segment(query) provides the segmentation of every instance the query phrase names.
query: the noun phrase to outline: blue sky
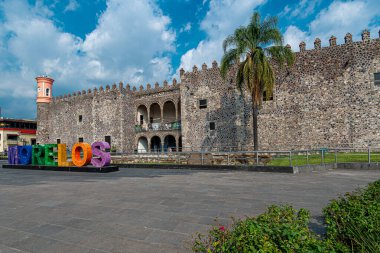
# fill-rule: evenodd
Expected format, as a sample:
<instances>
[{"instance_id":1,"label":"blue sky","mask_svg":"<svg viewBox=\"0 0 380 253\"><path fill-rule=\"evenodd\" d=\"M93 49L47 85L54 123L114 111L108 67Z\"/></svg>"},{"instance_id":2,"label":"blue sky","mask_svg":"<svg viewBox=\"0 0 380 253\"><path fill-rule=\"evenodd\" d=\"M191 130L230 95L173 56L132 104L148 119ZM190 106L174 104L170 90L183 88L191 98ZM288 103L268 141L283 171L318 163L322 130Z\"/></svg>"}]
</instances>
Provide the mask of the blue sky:
<instances>
[{"instance_id":1,"label":"blue sky","mask_svg":"<svg viewBox=\"0 0 380 253\"><path fill-rule=\"evenodd\" d=\"M352 33L355 40L360 40L360 33L366 28L370 30L372 38L377 38L380 27L380 5L377 0L355 0L351 1L335 0L312 0L290 1L268 0L0 0L0 105L2 109L2 116L20 118L35 118L36 108L35 102L36 86L34 77L46 73L55 79L53 94L58 95L114 83L121 81L139 86L166 80L170 82L173 77L178 78L179 69L191 70L193 65L200 65L204 62L210 66L213 60L221 61L222 52L221 41L238 27L247 23L253 11L258 10L263 17L275 15L279 17L279 27L283 33L285 43L291 44L294 51L298 51L298 42L305 41L308 48L312 48L314 39L318 36L322 41L322 45L327 46L330 35L336 35L339 44L343 42L344 35L348 32Z\"/></svg>"}]
</instances>

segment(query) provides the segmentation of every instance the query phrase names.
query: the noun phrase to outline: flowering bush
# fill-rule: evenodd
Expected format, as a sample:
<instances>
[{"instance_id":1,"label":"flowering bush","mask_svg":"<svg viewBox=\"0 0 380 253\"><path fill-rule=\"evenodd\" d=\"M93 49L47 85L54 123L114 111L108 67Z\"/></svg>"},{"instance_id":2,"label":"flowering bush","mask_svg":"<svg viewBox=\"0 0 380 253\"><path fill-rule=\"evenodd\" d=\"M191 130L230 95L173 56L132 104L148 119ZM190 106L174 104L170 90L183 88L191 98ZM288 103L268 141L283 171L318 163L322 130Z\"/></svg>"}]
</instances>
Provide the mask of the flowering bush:
<instances>
[{"instance_id":1,"label":"flowering bush","mask_svg":"<svg viewBox=\"0 0 380 253\"><path fill-rule=\"evenodd\" d=\"M348 193L336 200L332 200L328 206L323 211L327 226L327 236L336 246L337 250L344 252L380 252L380 180L368 185L368 187L362 190L358 190L352 193Z\"/></svg>"},{"instance_id":2,"label":"flowering bush","mask_svg":"<svg viewBox=\"0 0 380 253\"><path fill-rule=\"evenodd\" d=\"M289 206L270 206L264 214L259 215L258 217L250 217L243 220L235 220L232 226L228 229L223 226L213 227L206 236L198 234L193 246L193 251L198 252L286 252L323 252L334 251L332 247L324 241L319 239L317 235L308 229L309 217L309 212L303 208L298 211Z\"/></svg>"}]
</instances>

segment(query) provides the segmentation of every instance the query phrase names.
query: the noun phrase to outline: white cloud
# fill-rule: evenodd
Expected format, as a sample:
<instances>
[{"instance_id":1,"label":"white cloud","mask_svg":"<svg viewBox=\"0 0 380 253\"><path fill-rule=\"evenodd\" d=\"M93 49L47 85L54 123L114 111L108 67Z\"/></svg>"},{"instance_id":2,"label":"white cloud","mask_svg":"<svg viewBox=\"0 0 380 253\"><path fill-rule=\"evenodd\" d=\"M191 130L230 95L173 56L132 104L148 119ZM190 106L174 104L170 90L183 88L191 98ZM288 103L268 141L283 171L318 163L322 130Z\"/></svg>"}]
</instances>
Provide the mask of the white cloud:
<instances>
[{"instance_id":1,"label":"white cloud","mask_svg":"<svg viewBox=\"0 0 380 253\"><path fill-rule=\"evenodd\" d=\"M343 43L345 34L349 31L353 36L353 40L360 40L360 35L363 30L367 28L375 32L378 26L374 25L373 21L380 16L380 6L376 0L357 0L355 1L350 1L346 2L340 1L334 1L325 9L321 10L314 20L309 25L307 31L302 31L298 28L294 26L289 26L284 34L285 42L290 44L295 51L299 50L298 45L303 39L306 43L308 48L313 48L313 42L318 36L322 41L322 45L328 45L329 38L333 35L337 38L337 43ZM372 37L377 36L378 35L372 33Z\"/></svg>"},{"instance_id":2,"label":"white cloud","mask_svg":"<svg viewBox=\"0 0 380 253\"><path fill-rule=\"evenodd\" d=\"M205 61L209 66L213 60L220 61L222 54L223 56L222 44L223 40L235 30L239 26L248 22L254 9L265 2L265 0L210 0L210 8L200 25L201 29L205 31L207 35L207 38L199 43L197 47L189 50L181 58L180 68L182 67L186 70L190 70L194 64L200 66Z\"/></svg>"},{"instance_id":3,"label":"white cloud","mask_svg":"<svg viewBox=\"0 0 380 253\"><path fill-rule=\"evenodd\" d=\"M73 11L74 11L80 7L79 3L75 0L69 0L69 1L64 10L64 12Z\"/></svg>"},{"instance_id":4,"label":"white cloud","mask_svg":"<svg viewBox=\"0 0 380 253\"><path fill-rule=\"evenodd\" d=\"M162 14L159 9L147 0L143 1L135 0L127 2L122 0L113 0L107 3L107 11L100 18L98 26L94 31L87 35L83 44L83 50L87 56L98 63L97 70L107 73L105 81L123 77L128 81L132 80L136 82L153 82L153 78L158 77L157 82L169 77L170 72L154 73L155 66L152 60L157 59L164 58L163 53L173 51L174 49L175 33L167 28L171 20ZM163 63L168 64L170 62L162 60ZM130 69L137 69L135 73ZM165 67L170 70L170 65Z\"/></svg>"},{"instance_id":5,"label":"white cloud","mask_svg":"<svg viewBox=\"0 0 380 253\"><path fill-rule=\"evenodd\" d=\"M191 30L192 26L190 22L187 23L181 28L179 32L181 33L185 32L189 32Z\"/></svg>"},{"instance_id":6,"label":"white cloud","mask_svg":"<svg viewBox=\"0 0 380 253\"><path fill-rule=\"evenodd\" d=\"M0 2L0 9L4 14L4 21L0 21L0 77L0 100L4 110L6 100L16 104L19 98L28 98L34 101L35 91L35 76L41 74L49 74L57 81L54 88L55 94L62 93L62 91L75 91L122 80L135 84L141 84L159 82L169 78L173 68L166 54L174 51L175 33L169 29L170 19L162 14L159 8L149 0L108 0L107 8L99 18L98 25L84 40L72 34L64 32L56 26L50 18L51 14L48 8L40 5L41 8L48 11L41 12L34 6L30 6L26 0L7 0ZM32 113L36 111L34 107L28 107L27 110ZM5 106L15 108L15 104L9 104ZM17 109L12 109L15 114Z\"/></svg>"},{"instance_id":7,"label":"white cloud","mask_svg":"<svg viewBox=\"0 0 380 253\"><path fill-rule=\"evenodd\" d=\"M300 0L302 1L298 2L296 8L293 9L290 14L290 17L305 18L307 17L314 12L316 8L321 2L321 0Z\"/></svg>"},{"instance_id":8,"label":"white cloud","mask_svg":"<svg viewBox=\"0 0 380 253\"><path fill-rule=\"evenodd\" d=\"M284 34L283 33L285 43L291 45L292 49L296 52L299 47L299 43L302 41L305 41L308 45L308 37L307 33L301 30L295 26L291 25L292 26L289 26Z\"/></svg>"},{"instance_id":9,"label":"white cloud","mask_svg":"<svg viewBox=\"0 0 380 253\"><path fill-rule=\"evenodd\" d=\"M281 17L286 17L286 15L291 11L291 7L290 9L289 5L287 5L283 8L285 9L279 13L278 16Z\"/></svg>"}]
</instances>

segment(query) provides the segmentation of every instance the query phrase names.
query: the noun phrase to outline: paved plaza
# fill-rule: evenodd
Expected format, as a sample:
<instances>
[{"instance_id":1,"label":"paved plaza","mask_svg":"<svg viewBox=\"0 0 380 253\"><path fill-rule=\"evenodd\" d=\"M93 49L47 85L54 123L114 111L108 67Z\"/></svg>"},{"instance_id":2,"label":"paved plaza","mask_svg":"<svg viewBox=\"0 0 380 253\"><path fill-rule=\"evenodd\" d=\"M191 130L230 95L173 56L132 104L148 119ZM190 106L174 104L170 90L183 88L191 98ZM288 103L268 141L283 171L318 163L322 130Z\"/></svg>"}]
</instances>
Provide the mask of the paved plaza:
<instances>
[{"instance_id":1,"label":"paved plaza","mask_svg":"<svg viewBox=\"0 0 380 253\"><path fill-rule=\"evenodd\" d=\"M98 252L189 252L192 239L195 232L204 232L213 224L227 224L231 222L230 217L241 217L245 215L256 215L264 211L267 205L289 203L298 208L303 207L309 209L314 217L312 227L317 230L321 228L320 222L321 208L327 204L330 199L380 178L380 171L349 171L337 170L306 174L284 174L247 172L180 170L124 169L119 172L104 174L78 173L43 171L13 170L0 168L0 253L19 252L69 252L73 253Z\"/></svg>"}]
</instances>

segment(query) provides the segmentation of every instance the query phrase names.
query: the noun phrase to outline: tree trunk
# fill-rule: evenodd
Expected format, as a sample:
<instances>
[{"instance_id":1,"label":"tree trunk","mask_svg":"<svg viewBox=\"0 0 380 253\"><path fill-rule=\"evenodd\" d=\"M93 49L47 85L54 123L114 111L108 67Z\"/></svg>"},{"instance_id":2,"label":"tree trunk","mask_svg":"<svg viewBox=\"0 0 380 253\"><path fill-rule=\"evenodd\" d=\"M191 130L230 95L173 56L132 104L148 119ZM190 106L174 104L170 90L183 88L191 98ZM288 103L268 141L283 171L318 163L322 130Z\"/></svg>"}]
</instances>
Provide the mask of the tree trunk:
<instances>
[{"instance_id":1,"label":"tree trunk","mask_svg":"<svg viewBox=\"0 0 380 253\"><path fill-rule=\"evenodd\" d=\"M258 109L259 111L258 105L254 105L254 102L252 106L253 112L253 132L254 150L257 151L259 150L258 137Z\"/></svg>"}]
</instances>

